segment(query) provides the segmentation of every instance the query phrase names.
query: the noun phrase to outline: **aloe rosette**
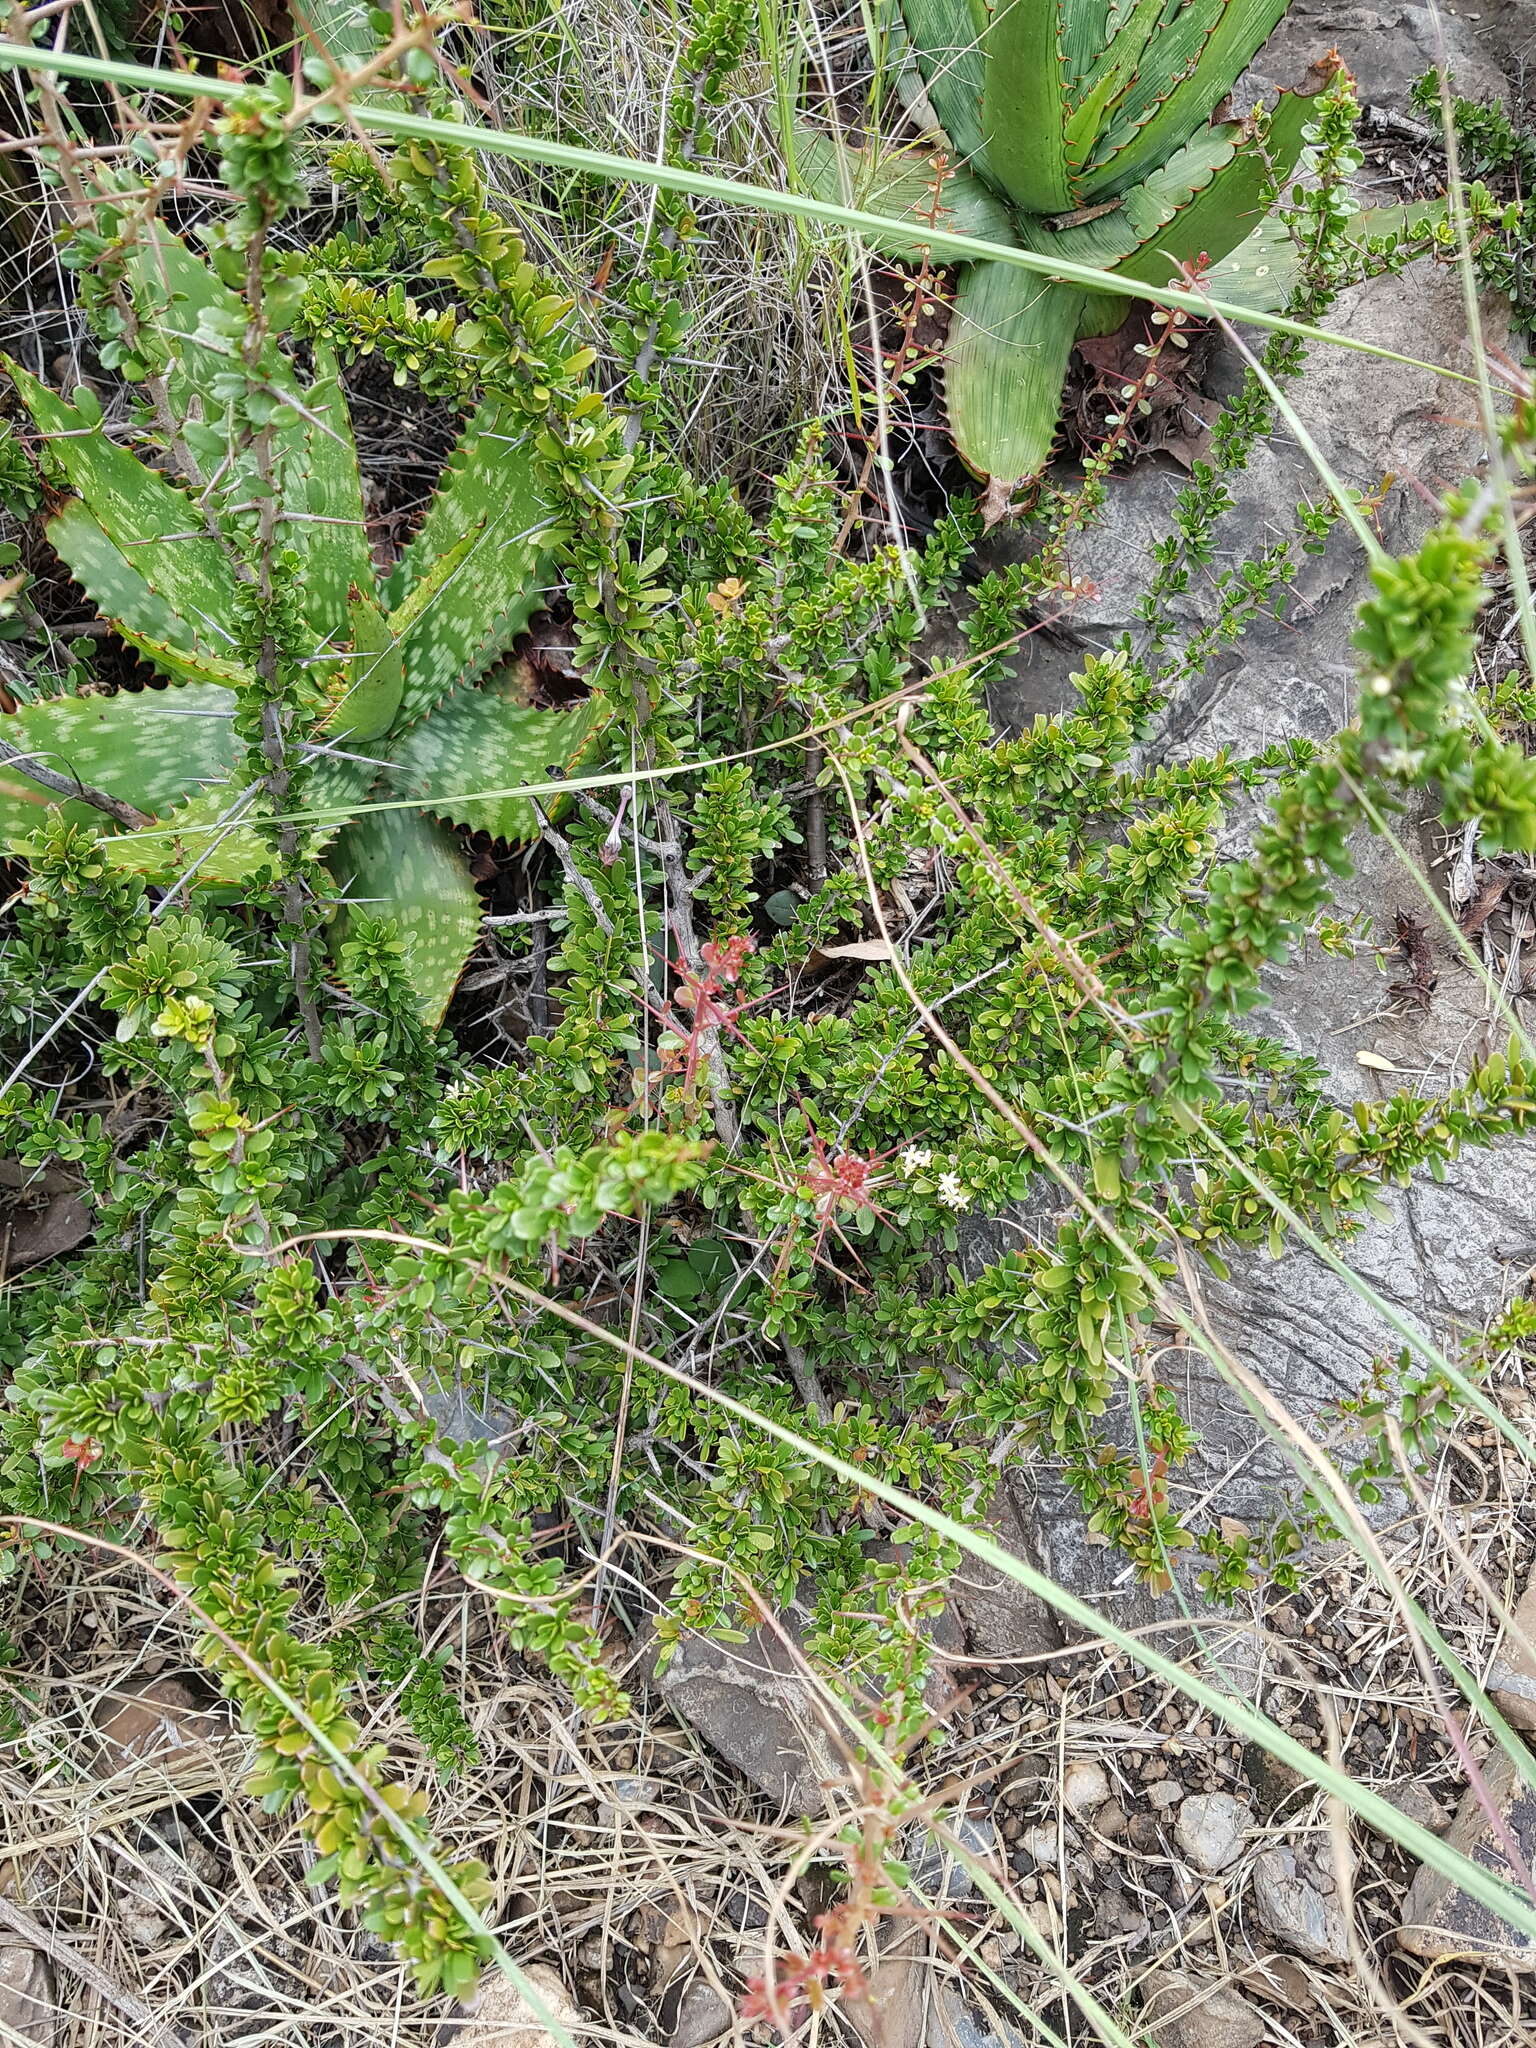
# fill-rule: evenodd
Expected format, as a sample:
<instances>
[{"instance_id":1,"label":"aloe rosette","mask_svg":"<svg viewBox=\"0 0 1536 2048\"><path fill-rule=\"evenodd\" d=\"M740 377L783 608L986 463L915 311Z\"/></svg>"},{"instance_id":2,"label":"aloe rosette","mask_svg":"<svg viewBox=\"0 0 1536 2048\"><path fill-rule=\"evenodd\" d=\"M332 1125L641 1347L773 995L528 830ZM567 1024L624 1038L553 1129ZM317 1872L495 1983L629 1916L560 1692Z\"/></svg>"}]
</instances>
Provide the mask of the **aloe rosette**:
<instances>
[{"instance_id":1,"label":"aloe rosette","mask_svg":"<svg viewBox=\"0 0 1536 2048\"><path fill-rule=\"evenodd\" d=\"M1207 258L1225 298L1265 310L1277 303L1270 245L1260 241L1267 191L1290 176L1301 158L1316 97L1334 74L1326 62L1260 119L1223 118L1217 110L1285 12L1285 0L901 0L887 27L904 96L917 119L942 131L942 149L924 146L878 158L856 151L839 166L830 140L817 137L802 153L802 174L813 189L832 190L851 170L857 201L866 208L1107 271L1128 281L1161 287L1178 280L1184 264ZM1127 299L999 261L967 264L959 274L944 378L951 433L966 464L1004 489L1039 474L1052 452L1068 358L1078 338L1114 331L1129 310Z\"/></svg>"},{"instance_id":2,"label":"aloe rosette","mask_svg":"<svg viewBox=\"0 0 1536 2048\"><path fill-rule=\"evenodd\" d=\"M456 825L514 841L536 836L537 822L526 798L485 796L570 770L592 747L605 717L597 698L561 712L521 703L513 670L501 660L539 605L556 534L513 409L489 395L466 422L419 528L393 567L381 574L372 559L353 427L334 363L321 355L307 387L280 351L267 349L262 380L272 402L271 460L280 508L278 531L310 647L301 660L323 707L298 742L308 851L324 860L342 905L360 903L395 920L424 1017L439 1021L480 930L481 909ZM228 431L228 382L246 315L242 300L170 231L151 227L130 256L130 279L146 344L161 348L159 427L179 442L183 469L212 480L194 491L110 440L89 391L66 402L13 362L5 367L34 428L33 451L53 495L48 540L106 621L155 669L168 687L28 702L0 721L5 744L150 816L150 830L111 832L99 807L66 801L65 812L104 829L109 857L150 875L190 874L197 885L245 888L273 867L272 834L252 829L267 803L234 725L241 694L258 683L233 627L251 542L240 512L252 461ZM11 766L0 766L0 845L19 850L58 797Z\"/></svg>"}]
</instances>

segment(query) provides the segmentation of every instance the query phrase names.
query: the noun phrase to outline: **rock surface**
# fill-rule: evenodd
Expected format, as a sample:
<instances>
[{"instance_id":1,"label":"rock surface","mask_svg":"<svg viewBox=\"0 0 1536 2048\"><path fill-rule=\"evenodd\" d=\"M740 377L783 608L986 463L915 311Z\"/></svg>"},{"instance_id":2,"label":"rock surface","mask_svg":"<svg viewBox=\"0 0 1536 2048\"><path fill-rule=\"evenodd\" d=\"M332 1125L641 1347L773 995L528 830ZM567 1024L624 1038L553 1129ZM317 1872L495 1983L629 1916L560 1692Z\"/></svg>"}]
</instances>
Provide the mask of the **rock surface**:
<instances>
[{"instance_id":1,"label":"rock surface","mask_svg":"<svg viewBox=\"0 0 1536 2048\"><path fill-rule=\"evenodd\" d=\"M968 1654L979 1662L1009 1659L1048 1657L1062 1646L1062 1629L1053 1611L1038 1597L976 1558L965 1558L949 1589L949 1606L960 1627ZM1004 1475L986 1521L986 1532L1018 1558L1037 1567L1040 1561L1034 1553L1028 1497L1013 1474Z\"/></svg>"},{"instance_id":2,"label":"rock surface","mask_svg":"<svg viewBox=\"0 0 1536 2048\"><path fill-rule=\"evenodd\" d=\"M1276 1939L1299 1954L1319 1963L1341 1963L1349 1961L1349 1932L1333 1893L1332 1880L1315 1858L1298 1853L1293 1847L1283 1846L1263 1852L1255 1861L1253 1873L1254 1904L1260 1924Z\"/></svg>"},{"instance_id":3,"label":"rock surface","mask_svg":"<svg viewBox=\"0 0 1536 2048\"><path fill-rule=\"evenodd\" d=\"M834 1736L843 1726L811 1676L802 1648L801 1603L778 1617L777 1628L761 1626L743 1643L728 1643L695 1634L686 1635L666 1668L658 1673L654 1639L642 1645L639 1662L648 1680L678 1716L696 1728L721 1754L788 1813L815 1818L827 1810L823 1785L848 1779L842 1748ZM942 1656L930 1673L927 1700L934 1713L943 1715L954 1701L953 1667L965 1658L966 1646L957 1617L948 1607L924 1625Z\"/></svg>"},{"instance_id":4,"label":"rock surface","mask_svg":"<svg viewBox=\"0 0 1536 2048\"><path fill-rule=\"evenodd\" d=\"M731 2031L733 2022L732 2009L720 1992L703 1977L698 1977L688 1986L680 2001L676 2020L668 2039L668 2048L706 2048Z\"/></svg>"},{"instance_id":5,"label":"rock surface","mask_svg":"<svg viewBox=\"0 0 1536 2048\"><path fill-rule=\"evenodd\" d=\"M1109 1782L1103 1767L1091 1760L1079 1758L1068 1765L1063 1777L1062 1802L1067 1814L1079 1819L1101 1807L1108 1801L1110 1794Z\"/></svg>"},{"instance_id":6,"label":"rock surface","mask_svg":"<svg viewBox=\"0 0 1536 2048\"><path fill-rule=\"evenodd\" d=\"M57 2008L54 1975L47 1957L34 1948L9 1941L0 1947L0 2039L15 2048L18 2043L35 2044L35 2048L47 2048L55 2039L64 2016Z\"/></svg>"},{"instance_id":7,"label":"rock surface","mask_svg":"<svg viewBox=\"0 0 1536 2048\"><path fill-rule=\"evenodd\" d=\"M815 1688L800 1663L772 1631L760 1628L740 1645L686 1635L664 1670L653 1672L651 1683L677 1714L701 1732L721 1754L788 1813L811 1816L825 1811L822 1783L843 1777L843 1766Z\"/></svg>"},{"instance_id":8,"label":"rock surface","mask_svg":"<svg viewBox=\"0 0 1536 2048\"><path fill-rule=\"evenodd\" d=\"M472 2009L463 2019L445 2021L439 2039L453 2048L558 2048L557 2037L537 2018L521 1993L496 1969L483 1978ZM549 2015L578 2040L587 2024L555 1970L538 1963L520 1966Z\"/></svg>"},{"instance_id":9,"label":"rock surface","mask_svg":"<svg viewBox=\"0 0 1536 2048\"><path fill-rule=\"evenodd\" d=\"M136 1794L148 1795L159 1784L167 1800L184 1798L221 1780L220 1748L233 1744L236 1735L228 1713L208 1708L198 1692L182 1678L169 1675L120 1682L111 1689L98 1709L95 1726L99 1745L95 1773L104 1779L133 1771Z\"/></svg>"},{"instance_id":10,"label":"rock surface","mask_svg":"<svg viewBox=\"0 0 1536 2048\"><path fill-rule=\"evenodd\" d=\"M1483 1956L1520 1969L1536 1969L1536 1942L1508 1925L1492 1909L1471 1898L1449 1878L1425 1865L1417 1873L1405 1902L1397 1941L1412 1954L1428 1959ZM1527 1862L1536 1854L1536 1795L1520 1782L1512 1760L1498 1749L1483 1766L1483 1774L1494 1805ZM1474 1791L1468 1787L1446 1838L1449 1845L1510 1882L1515 1881L1507 1858Z\"/></svg>"},{"instance_id":11,"label":"rock surface","mask_svg":"<svg viewBox=\"0 0 1536 2048\"><path fill-rule=\"evenodd\" d=\"M1293 86L1311 64L1334 47L1357 77L1362 105L1404 110L1413 84L1426 70L1447 66L1457 92L1469 98L1504 98L1507 84L1475 24L1483 17L1464 18L1443 9L1391 0L1372 6L1332 6L1325 0L1293 0L1287 18L1271 38L1243 85ZM1239 106L1248 104L1243 86L1235 97Z\"/></svg>"},{"instance_id":12,"label":"rock surface","mask_svg":"<svg viewBox=\"0 0 1536 2048\"><path fill-rule=\"evenodd\" d=\"M919 1821L909 1830L903 1848L914 1887L925 1896L955 1899L971 1896L977 1888L969 1870ZM961 1814L948 1821L948 1828L967 1854L988 1867L995 1878L999 1875L999 1840L995 1824L988 1818Z\"/></svg>"},{"instance_id":13,"label":"rock surface","mask_svg":"<svg viewBox=\"0 0 1536 2048\"><path fill-rule=\"evenodd\" d=\"M1322 1064L1329 1093L1341 1102L1410 1087L1438 1094L1503 1039L1479 983L1441 938L1414 878L1391 846L1367 841L1340 910L1369 920L1371 934L1348 959L1311 949L1270 976L1271 1003L1254 1024ZM1304 558L1285 619L1257 622L1239 645L1179 688L1146 752L1151 761L1227 748L1244 754L1291 735L1324 740L1351 717L1356 674L1350 636L1369 580L1352 537L1337 531L1321 556ZM1536 1148L1527 1143L1464 1156L1441 1185L1427 1179L1389 1198L1391 1220L1371 1223L1339 1249L1396 1311L1438 1341L1455 1342L1498 1307L1508 1274L1502 1251L1525 1242L1536 1193ZM1432 517L1425 496L1477 468L1481 441L1460 387L1431 369L1318 348L1291 392L1299 413L1343 479L1368 491L1395 473L1378 514L1383 541L1397 551L1414 546ZM1231 1279L1201 1283L1216 1332L1300 1421L1313 1422L1357 1390L1377 1359L1402 1344L1389 1322L1308 1250L1294 1246L1279 1263L1253 1251L1230 1258ZM1151 543L1165 531L1182 476L1149 464L1113 482L1104 520L1074 543L1069 571L1091 587L1064 630L1032 638L1028 664L992 708L1006 728L1069 701L1068 675L1086 651L1132 633ZM1165 1353L1161 1367L1202 1438L1180 1477L1213 1513L1256 1525L1269 1518L1297 1484L1293 1470L1197 1348ZM1464 368L1471 360L1459 285L1453 272L1424 262L1346 295L1329 319L1341 331L1434 363ZM1129 1627L1175 1611L1146 1596L1120 1557L1089 1540L1077 1498L1039 1461L1031 1466L1033 1543L1049 1574ZM1283 433L1257 452L1217 538L1225 560L1259 553L1290 527L1290 507L1316 487L1303 452ZM1391 8L1360 18L1362 68L1386 97L1419 62L1427 9ZM1427 1009L1414 1009L1388 992L1401 967L1388 951L1399 911L1428 924L1439 981ZM1263 1682L1262 1648L1216 1617L1232 1655L1232 1687L1253 1697ZM1217 611L1208 579L1179 602L1186 631L1210 625ZM1424 865L1439 855L1437 842L1409 831L1409 852ZM1412 45L1392 85L1386 68L1400 34ZM1235 809L1228 840L1235 850L1248 832L1251 814ZM1507 319L1488 307L1490 340L1507 342ZM1216 381L1230 387L1238 372L1231 362ZM1361 1067L1359 1052L1396 1070ZM1022 543L995 539L1000 557Z\"/></svg>"},{"instance_id":14,"label":"rock surface","mask_svg":"<svg viewBox=\"0 0 1536 2048\"><path fill-rule=\"evenodd\" d=\"M1162 2048L1258 2048L1269 2032L1264 2015L1242 1994L1231 1987L1203 1981L1179 1970L1158 1970L1146 1988L1141 2016L1146 2033Z\"/></svg>"},{"instance_id":15,"label":"rock surface","mask_svg":"<svg viewBox=\"0 0 1536 2048\"><path fill-rule=\"evenodd\" d=\"M1514 1629L1507 1631L1487 1686L1496 1704L1514 1727L1529 1731L1536 1730L1536 1580L1532 1581L1511 1613Z\"/></svg>"},{"instance_id":16,"label":"rock surface","mask_svg":"<svg viewBox=\"0 0 1536 2048\"><path fill-rule=\"evenodd\" d=\"M1253 1823L1252 1809L1227 1793L1193 1795L1181 1803L1175 1824L1175 1837L1182 1851L1200 1871L1212 1876L1235 1860L1242 1847L1244 1834Z\"/></svg>"},{"instance_id":17,"label":"rock surface","mask_svg":"<svg viewBox=\"0 0 1536 2048\"><path fill-rule=\"evenodd\" d=\"M1428 1789L1412 1780L1386 1793L1389 1803L1406 1818L1437 1834L1442 1833L1450 1826L1454 1817L1452 1811L1441 1803Z\"/></svg>"}]
</instances>

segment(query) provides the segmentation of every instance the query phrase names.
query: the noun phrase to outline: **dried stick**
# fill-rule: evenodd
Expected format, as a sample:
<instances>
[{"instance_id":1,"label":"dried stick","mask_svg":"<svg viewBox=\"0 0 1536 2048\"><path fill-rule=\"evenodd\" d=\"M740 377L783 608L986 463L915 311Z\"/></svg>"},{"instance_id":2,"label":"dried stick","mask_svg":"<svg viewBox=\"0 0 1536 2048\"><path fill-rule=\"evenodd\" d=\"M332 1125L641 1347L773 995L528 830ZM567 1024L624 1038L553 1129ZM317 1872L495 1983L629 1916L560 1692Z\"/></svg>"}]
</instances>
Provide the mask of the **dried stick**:
<instances>
[{"instance_id":1,"label":"dried stick","mask_svg":"<svg viewBox=\"0 0 1536 2048\"><path fill-rule=\"evenodd\" d=\"M132 805L74 777L41 765L34 756L0 741L0 766L11 767L30 780L66 799L81 801L101 811L123 826L133 829L145 828L153 823L152 818Z\"/></svg>"}]
</instances>

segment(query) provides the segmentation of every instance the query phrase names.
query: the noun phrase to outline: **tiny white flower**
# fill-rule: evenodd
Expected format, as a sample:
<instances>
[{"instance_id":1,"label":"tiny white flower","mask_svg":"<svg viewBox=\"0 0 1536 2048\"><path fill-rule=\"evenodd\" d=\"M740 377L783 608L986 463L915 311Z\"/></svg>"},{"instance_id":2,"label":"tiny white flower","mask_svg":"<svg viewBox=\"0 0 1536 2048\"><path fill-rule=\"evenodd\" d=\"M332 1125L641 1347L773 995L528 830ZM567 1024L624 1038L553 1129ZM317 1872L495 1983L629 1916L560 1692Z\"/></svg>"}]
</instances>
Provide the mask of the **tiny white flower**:
<instances>
[{"instance_id":1,"label":"tiny white flower","mask_svg":"<svg viewBox=\"0 0 1536 2048\"><path fill-rule=\"evenodd\" d=\"M928 1168L932 1161L932 1153L930 1149L909 1144L900 1155L899 1166L904 1177L910 1178Z\"/></svg>"},{"instance_id":2,"label":"tiny white flower","mask_svg":"<svg viewBox=\"0 0 1536 2048\"><path fill-rule=\"evenodd\" d=\"M959 1211L968 1205L969 1193L955 1172L947 1171L940 1173L937 1192L940 1203Z\"/></svg>"}]
</instances>

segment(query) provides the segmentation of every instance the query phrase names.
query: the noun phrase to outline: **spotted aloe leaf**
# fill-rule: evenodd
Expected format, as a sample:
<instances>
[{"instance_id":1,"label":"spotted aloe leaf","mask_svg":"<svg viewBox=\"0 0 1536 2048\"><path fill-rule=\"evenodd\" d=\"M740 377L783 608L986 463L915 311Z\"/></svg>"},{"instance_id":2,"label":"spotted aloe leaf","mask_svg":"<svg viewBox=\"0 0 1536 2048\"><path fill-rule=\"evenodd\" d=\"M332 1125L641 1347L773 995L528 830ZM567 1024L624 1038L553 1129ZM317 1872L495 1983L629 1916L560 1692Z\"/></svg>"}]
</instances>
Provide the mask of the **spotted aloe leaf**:
<instances>
[{"instance_id":1,"label":"spotted aloe leaf","mask_svg":"<svg viewBox=\"0 0 1536 2048\"><path fill-rule=\"evenodd\" d=\"M1229 94L1286 12L1290 0L1191 0L1155 38L1145 71L1107 117L1084 173L1082 192L1093 201L1122 192L1142 180L1192 136Z\"/></svg>"},{"instance_id":2,"label":"spotted aloe leaf","mask_svg":"<svg viewBox=\"0 0 1536 2048\"><path fill-rule=\"evenodd\" d=\"M235 651L233 637L226 623L234 608L235 578L229 554L187 494L99 432L99 408L81 409L60 398L18 365L5 366L39 434L45 464L78 495L98 528L148 591L162 602L177 623L173 644L221 655ZM85 586L110 618L116 588L100 592Z\"/></svg>"},{"instance_id":3,"label":"spotted aloe leaf","mask_svg":"<svg viewBox=\"0 0 1536 2048\"><path fill-rule=\"evenodd\" d=\"M1144 182L1123 195L1114 208L1089 221L1050 233L1032 223L1025 237L1039 250L1053 250L1073 261L1101 267L1142 282L1164 284L1177 274L1180 265L1203 255L1218 261L1254 233L1261 221L1266 182L1290 175L1304 147L1304 130L1314 111L1312 99L1303 93L1282 93L1261 137L1248 123L1228 122L1204 129Z\"/></svg>"},{"instance_id":4,"label":"spotted aloe leaf","mask_svg":"<svg viewBox=\"0 0 1536 2048\"><path fill-rule=\"evenodd\" d=\"M362 592L375 611L379 611L354 433L336 366L326 351L317 354L317 380L302 397L303 440L296 473L287 483L285 495L292 512L283 539L300 557L301 598L308 621L321 637L355 636L357 593Z\"/></svg>"},{"instance_id":5,"label":"spotted aloe leaf","mask_svg":"<svg viewBox=\"0 0 1536 2048\"><path fill-rule=\"evenodd\" d=\"M414 811L384 810L367 812L344 828L329 862L345 905L366 906L373 915L394 919L409 975L427 1024L439 1024L479 933L481 907L458 841L448 829Z\"/></svg>"},{"instance_id":6,"label":"spotted aloe leaf","mask_svg":"<svg viewBox=\"0 0 1536 2048\"><path fill-rule=\"evenodd\" d=\"M24 704L0 723L6 745L37 758L40 764L118 797L152 817L172 808L208 785L225 781L241 751L231 725L236 700L230 691L213 685L190 684L165 690L123 691L109 697L67 697ZM13 847L37 830L57 796L8 767L0 766L0 842ZM77 823L99 825L102 813L83 802L65 802L64 814Z\"/></svg>"},{"instance_id":7,"label":"spotted aloe leaf","mask_svg":"<svg viewBox=\"0 0 1536 2048\"><path fill-rule=\"evenodd\" d=\"M476 679L506 649L540 604L557 534L535 483L524 424L507 401L492 397L482 403L465 428L422 525L389 580L387 594L392 628L400 641L407 676L400 717L408 721L425 714L450 691Z\"/></svg>"},{"instance_id":8,"label":"spotted aloe leaf","mask_svg":"<svg viewBox=\"0 0 1536 2048\"><path fill-rule=\"evenodd\" d=\"M398 716L404 689L404 667L399 640L371 591L353 586L349 593L350 648L343 673L342 688L325 723L325 732L332 741L354 745L368 744L389 732Z\"/></svg>"},{"instance_id":9,"label":"spotted aloe leaf","mask_svg":"<svg viewBox=\"0 0 1536 2048\"><path fill-rule=\"evenodd\" d=\"M1315 94L1283 92L1269 118L1262 141L1248 136L1161 228L1144 237L1136 251L1113 266L1120 275L1150 284L1165 284L1177 275L1180 266L1204 257L1217 261L1249 237L1263 220L1266 191L1274 180L1283 181L1294 169L1304 146L1304 131L1313 115Z\"/></svg>"},{"instance_id":10,"label":"spotted aloe leaf","mask_svg":"<svg viewBox=\"0 0 1536 2048\"><path fill-rule=\"evenodd\" d=\"M335 364L321 352L307 388L274 346L261 364L261 388L275 400L279 541L310 647L296 651L324 701L310 729L289 734L303 775L304 847L327 858L342 892L395 914L424 1016L439 1019L479 928L478 905L458 841L435 819L367 808L370 794L391 802L397 790L454 822L515 839L539 828L527 799L487 796L567 771L595 745L608 715L599 699L560 713L519 702L508 678L474 689L539 605L554 532L534 481L525 422L505 398L487 398L466 426L420 529L391 576L381 580L372 561L353 429ZM71 812L102 830L109 859L135 871L233 887L269 876L275 861L262 763L254 771L233 715L256 678L235 635L251 538L228 477L193 494L106 437L89 399L71 405L11 364L49 480L66 494L50 520L50 539L106 619L168 677L175 688L30 706L2 723L9 742L148 814L149 827L111 834L99 809L77 802ZM227 409L245 312L238 296L168 231L154 226L128 262L174 465L196 478L205 457L229 442ZM11 769L0 783L0 845L24 843L54 797Z\"/></svg>"},{"instance_id":11,"label":"spotted aloe leaf","mask_svg":"<svg viewBox=\"0 0 1536 2048\"><path fill-rule=\"evenodd\" d=\"M1213 296L1256 311L1279 311L1288 303L1301 277L1301 254L1282 223L1266 221L1211 269L1205 283ZM1438 225L1446 218L1446 201L1435 200L1362 210L1350 219L1345 232L1348 239L1363 249L1376 240L1418 235Z\"/></svg>"},{"instance_id":12,"label":"spotted aloe leaf","mask_svg":"<svg viewBox=\"0 0 1536 2048\"><path fill-rule=\"evenodd\" d=\"M432 814L501 839L517 841L537 836L538 822L527 800L507 792L569 774L593 748L607 721L607 706L597 698L562 713L520 703L516 673L511 671L477 690L460 692L396 742L385 784L393 793L417 797Z\"/></svg>"},{"instance_id":13,"label":"spotted aloe leaf","mask_svg":"<svg viewBox=\"0 0 1536 2048\"><path fill-rule=\"evenodd\" d=\"M233 688L253 678L239 662L211 650L148 579L154 565L142 548L135 551L141 567L133 565L81 500L70 500L48 521L46 530L51 545L106 618L112 619L120 633L172 680L206 682ZM212 622L204 622L205 634Z\"/></svg>"},{"instance_id":14,"label":"spotted aloe leaf","mask_svg":"<svg viewBox=\"0 0 1536 2048\"><path fill-rule=\"evenodd\" d=\"M1096 10L1084 6L1069 10L1068 19L1081 30L1064 51L1069 65L1079 76L1086 74L1081 89L1069 97L1064 124L1065 154L1073 189L1080 192L1082 173L1099 140L1107 115L1131 92L1143 75L1149 48L1165 10L1165 0L1138 0L1126 10L1106 42L1095 39Z\"/></svg>"}]
</instances>

